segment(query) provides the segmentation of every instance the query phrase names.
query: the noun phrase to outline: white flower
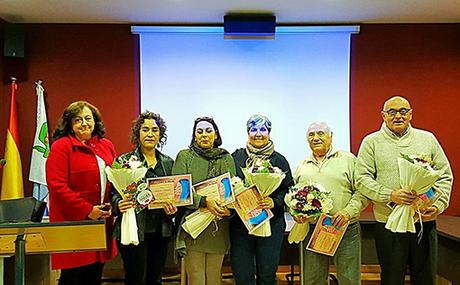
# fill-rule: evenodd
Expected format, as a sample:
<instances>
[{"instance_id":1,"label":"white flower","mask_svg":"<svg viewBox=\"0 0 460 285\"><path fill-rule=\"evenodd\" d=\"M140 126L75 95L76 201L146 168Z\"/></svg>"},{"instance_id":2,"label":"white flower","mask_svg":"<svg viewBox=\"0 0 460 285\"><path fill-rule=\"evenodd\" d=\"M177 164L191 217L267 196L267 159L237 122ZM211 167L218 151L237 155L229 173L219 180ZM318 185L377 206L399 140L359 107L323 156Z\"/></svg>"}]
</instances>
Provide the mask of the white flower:
<instances>
[{"instance_id":1,"label":"white flower","mask_svg":"<svg viewBox=\"0 0 460 285\"><path fill-rule=\"evenodd\" d=\"M129 159L128 164L131 169L135 169L140 167L142 163L139 161L138 161L136 156L132 155Z\"/></svg>"},{"instance_id":2,"label":"white flower","mask_svg":"<svg viewBox=\"0 0 460 285\"><path fill-rule=\"evenodd\" d=\"M237 176L233 176L231 179L231 184L234 185L241 183L243 183L243 182L241 178Z\"/></svg>"}]
</instances>

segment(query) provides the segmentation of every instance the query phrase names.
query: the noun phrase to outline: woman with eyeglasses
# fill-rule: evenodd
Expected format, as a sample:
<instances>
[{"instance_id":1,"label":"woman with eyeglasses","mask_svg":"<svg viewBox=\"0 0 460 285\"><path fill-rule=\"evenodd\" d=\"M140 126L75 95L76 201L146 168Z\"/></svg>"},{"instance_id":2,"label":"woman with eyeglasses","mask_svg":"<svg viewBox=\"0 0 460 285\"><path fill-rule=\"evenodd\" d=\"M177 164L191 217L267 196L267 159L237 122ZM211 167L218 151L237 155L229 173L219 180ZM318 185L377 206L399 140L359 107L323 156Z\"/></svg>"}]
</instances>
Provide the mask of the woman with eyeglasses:
<instances>
[{"instance_id":1,"label":"woman with eyeglasses","mask_svg":"<svg viewBox=\"0 0 460 285\"><path fill-rule=\"evenodd\" d=\"M249 118L247 125L248 140L245 148L238 149L232 155L235 162L237 174L241 179L245 179L241 169L252 166L255 161L269 161L272 166L280 168L285 173L285 177L277 189L260 203L263 208L270 209L275 216L270 220L271 236L267 237L260 237L248 234L248 231L238 216L233 216L230 223L231 251L231 261L235 284L240 285L271 285L276 284L276 275L284 233L286 225L284 215L284 197L288 190L293 184L293 180L290 168L288 162L283 155L275 151L274 143L270 140L270 134L272 127L270 120L266 117L262 115L254 115Z\"/></svg>"},{"instance_id":2,"label":"woman with eyeglasses","mask_svg":"<svg viewBox=\"0 0 460 285\"><path fill-rule=\"evenodd\" d=\"M166 262L168 245L173 233L173 216L178 211L173 202L166 203L162 209L145 209L136 214L139 241L139 245L122 245L121 240L121 215L134 206L132 201L124 200L114 188L112 194L112 203L114 211L118 216L116 220L114 234L120 254L122 258L125 271L125 285L161 285L162 273ZM152 112L147 111L139 115L133 123L131 131L131 141L136 148L132 151L121 155L116 159L121 165L133 159L140 162L147 170L144 178L153 178L171 175L174 160L156 148L165 145L167 139L165 122L160 115Z\"/></svg>"},{"instance_id":3,"label":"woman with eyeglasses","mask_svg":"<svg viewBox=\"0 0 460 285\"><path fill-rule=\"evenodd\" d=\"M200 208L207 209L216 216L216 220L207 227L195 240L179 226L176 243L176 250L184 259L187 281L187 285L221 285L221 272L224 256L228 251L230 245L228 228L229 224L228 217L230 212L220 201L210 197L201 196L195 193L193 197L194 205L180 208L178 215L176 219L180 220L180 226L185 220L186 216ZM174 175L185 174L191 174L193 184L230 172L231 177L235 175L235 166L232 157L225 149L221 148L222 140L218 127L214 120L208 117L202 117L195 120L193 130L192 139L188 148L180 151L177 156L172 170Z\"/></svg>"},{"instance_id":4,"label":"woman with eyeglasses","mask_svg":"<svg viewBox=\"0 0 460 285\"><path fill-rule=\"evenodd\" d=\"M85 101L78 101L70 104L64 111L53 134L53 143L46 164L46 175L49 192L50 204L50 221L55 222L91 220L106 220L106 226L107 250L95 251L57 253L51 254L51 264L53 269L61 269L61 274L59 280L59 285L70 285L77 284L94 285L101 284L101 278L104 263L116 256L116 249L115 242L111 237L113 220L109 199L110 186L107 182L104 170L106 165L111 165L116 155L112 142L105 138L105 129L100 112L96 107ZM83 235L80 239L88 239Z\"/></svg>"}]
</instances>

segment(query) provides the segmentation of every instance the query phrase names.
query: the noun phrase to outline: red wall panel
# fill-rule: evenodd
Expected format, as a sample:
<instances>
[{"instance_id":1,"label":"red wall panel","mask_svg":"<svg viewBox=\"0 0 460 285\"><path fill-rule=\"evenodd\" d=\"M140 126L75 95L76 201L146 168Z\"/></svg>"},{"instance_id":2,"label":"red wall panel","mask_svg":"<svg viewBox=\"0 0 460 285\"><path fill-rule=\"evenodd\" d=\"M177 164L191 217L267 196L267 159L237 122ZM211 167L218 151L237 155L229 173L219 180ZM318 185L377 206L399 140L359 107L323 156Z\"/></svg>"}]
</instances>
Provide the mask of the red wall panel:
<instances>
[{"instance_id":1,"label":"red wall panel","mask_svg":"<svg viewBox=\"0 0 460 285\"><path fill-rule=\"evenodd\" d=\"M351 90L350 106L351 134L351 144L353 152L357 153L362 138L369 133L378 129L382 122L380 114L384 101L393 95L399 94L407 98L411 103L413 110L413 126L431 131L436 135L448 157L455 175L460 169L460 153L457 146L460 139L459 93L460 87L460 24L413 24L411 25L362 25L360 34L353 36L352 43L350 86ZM451 199L451 206L446 213L453 215L460 215L460 205L458 201L460 193L455 192L455 183Z\"/></svg>"},{"instance_id":2,"label":"red wall panel","mask_svg":"<svg viewBox=\"0 0 460 285\"><path fill-rule=\"evenodd\" d=\"M47 111L50 130L54 130L58 119L67 105L76 100L87 100L100 109L106 128L106 135L115 145L119 153L129 150L131 146L128 138L131 122L139 112L139 73L138 38L130 33L130 25L92 25L32 24L26 26L26 55L24 59L8 59L2 57L0 71L3 76L1 95L0 150L3 155L10 97L10 88L6 79L11 74L18 78L18 94L17 99L20 130L20 150L23 167L24 179L28 180L31 149L35 130L36 99L34 82L38 79L43 80L46 94ZM31 182L25 182L25 195L31 195Z\"/></svg>"}]
</instances>

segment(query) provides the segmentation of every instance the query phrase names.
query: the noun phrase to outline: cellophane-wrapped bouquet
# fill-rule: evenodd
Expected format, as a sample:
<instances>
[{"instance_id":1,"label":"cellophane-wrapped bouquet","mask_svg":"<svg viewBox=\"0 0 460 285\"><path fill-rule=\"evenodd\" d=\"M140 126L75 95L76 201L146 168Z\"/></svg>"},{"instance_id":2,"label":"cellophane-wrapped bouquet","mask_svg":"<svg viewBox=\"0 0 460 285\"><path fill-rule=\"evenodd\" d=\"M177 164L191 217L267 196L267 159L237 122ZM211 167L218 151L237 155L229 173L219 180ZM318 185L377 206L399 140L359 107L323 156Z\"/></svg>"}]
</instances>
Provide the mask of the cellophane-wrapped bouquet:
<instances>
[{"instance_id":1,"label":"cellophane-wrapped bouquet","mask_svg":"<svg viewBox=\"0 0 460 285\"><path fill-rule=\"evenodd\" d=\"M216 216L209 211L208 209L204 208L200 208L189 215L185 217L185 221L182 225L182 228L194 239L196 239L212 222L216 222ZM222 199L229 199L233 192L231 179L226 177L221 179L218 186L220 195ZM224 204L220 206L227 206L231 204ZM217 222L215 225L217 229Z\"/></svg>"},{"instance_id":2,"label":"cellophane-wrapped bouquet","mask_svg":"<svg viewBox=\"0 0 460 285\"><path fill-rule=\"evenodd\" d=\"M137 201L137 195L142 192L148 190L144 181L144 177L148 169L140 165L142 164L135 156L131 156L129 160L118 162L120 161L115 160L110 168L108 165L105 169L108 179L113 185L122 198L133 202L133 208L131 208L122 215L121 228L121 242L124 246L129 244L138 245L139 243L137 231L138 231L136 219L136 212L141 210L148 205L140 205Z\"/></svg>"},{"instance_id":3,"label":"cellophane-wrapped bouquet","mask_svg":"<svg viewBox=\"0 0 460 285\"><path fill-rule=\"evenodd\" d=\"M308 216L309 221L315 221L323 213L327 214L331 211L333 206L332 201L329 197L330 193L320 184L311 182L306 184L298 184L292 187L286 195L285 198L285 204L287 205L289 213L293 216L296 216L302 214ZM289 243L298 243L304 240L309 230L309 222L301 224L295 223L288 237Z\"/></svg>"},{"instance_id":4,"label":"cellophane-wrapped bouquet","mask_svg":"<svg viewBox=\"0 0 460 285\"><path fill-rule=\"evenodd\" d=\"M432 164L432 160L430 156L422 154L416 154L408 155L401 153L399 158L397 158L398 162L400 182L401 188L410 191L414 191L418 196L422 195L431 188L441 175L441 172L434 169ZM415 233L414 218L415 214L421 215L421 210L415 205L397 205L390 214L385 227L393 232L402 233L408 232Z\"/></svg>"},{"instance_id":5,"label":"cellophane-wrapped bouquet","mask_svg":"<svg viewBox=\"0 0 460 285\"><path fill-rule=\"evenodd\" d=\"M242 171L245 177L245 184L250 185L255 184L260 192L261 195L265 197L269 196L271 194L278 188L285 177L285 173L280 169L271 165L270 161L266 160L256 160L252 166L246 168L242 168ZM249 233L256 236L265 237L271 236L271 230L269 221L268 221L254 231Z\"/></svg>"},{"instance_id":6,"label":"cellophane-wrapped bouquet","mask_svg":"<svg viewBox=\"0 0 460 285\"><path fill-rule=\"evenodd\" d=\"M232 188L235 196L240 192L245 189L246 189L247 186L241 178L237 176L233 176L235 177L232 177L230 181L231 181ZM233 203L227 205L227 208L232 209L234 209L234 207Z\"/></svg>"}]
</instances>

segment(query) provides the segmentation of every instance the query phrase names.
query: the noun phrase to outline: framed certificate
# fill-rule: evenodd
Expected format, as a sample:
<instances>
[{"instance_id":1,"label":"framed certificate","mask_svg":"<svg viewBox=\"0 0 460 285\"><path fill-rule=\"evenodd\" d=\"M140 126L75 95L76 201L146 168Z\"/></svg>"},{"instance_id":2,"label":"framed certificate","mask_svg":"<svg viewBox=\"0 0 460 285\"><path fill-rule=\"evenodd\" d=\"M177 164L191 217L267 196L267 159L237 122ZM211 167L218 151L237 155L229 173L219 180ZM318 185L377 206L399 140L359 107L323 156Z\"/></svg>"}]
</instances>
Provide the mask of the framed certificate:
<instances>
[{"instance_id":1,"label":"framed certificate","mask_svg":"<svg viewBox=\"0 0 460 285\"><path fill-rule=\"evenodd\" d=\"M256 185L253 185L239 192L235 197L234 207L237 213L250 233L254 231L268 221L273 217L273 212L269 209L264 209L259 206L259 202L264 199L258 190Z\"/></svg>"},{"instance_id":2,"label":"framed certificate","mask_svg":"<svg viewBox=\"0 0 460 285\"><path fill-rule=\"evenodd\" d=\"M419 210L423 210L431 206L441 197L442 193L439 188L438 188L434 186L430 188L426 191L426 192L418 196L412 204L414 210L419 211ZM397 205L397 204L391 201L387 203L388 207L393 210ZM418 221L419 217L417 213L415 213L414 220L414 222Z\"/></svg>"},{"instance_id":3,"label":"framed certificate","mask_svg":"<svg viewBox=\"0 0 460 285\"><path fill-rule=\"evenodd\" d=\"M433 186L426 192L418 196L414 204L415 208L418 209L425 209L431 206L439 199L442 194L442 193L437 187Z\"/></svg>"},{"instance_id":4,"label":"framed certificate","mask_svg":"<svg viewBox=\"0 0 460 285\"><path fill-rule=\"evenodd\" d=\"M190 173L185 175L169 176L163 177L151 178L147 179L147 186L153 194L153 198L149 205L148 209L153 209L162 208L166 201L174 201L176 206L184 206L193 204L193 197L191 189L191 177Z\"/></svg>"},{"instance_id":5,"label":"framed certificate","mask_svg":"<svg viewBox=\"0 0 460 285\"><path fill-rule=\"evenodd\" d=\"M416 211L421 211L423 212L426 208L430 207L441 197L442 193L439 188L433 186L426 192L418 196L413 204ZM419 216L417 212L416 212L414 216L414 222L418 221L420 216Z\"/></svg>"},{"instance_id":6,"label":"framed certificate","mask_svg":"<svg viewBox=\"0 0 460 285\"><path fill-rule=\"evenodd\" d=\"M339 227L332 225L332 217L323 213L318 220L316 224L315 228L306 248L308 250L323 254L330 256L334 255L347 228L349 223L343 226Z\"/></svg>"},{"instance_id":7,"label":"framed certificate","mask_svg":"<svg viewBox=\"0 0 460 285\"><path fill-rule=\"evenodd\" d=\"M224 202L223 206L234 202L235 198L233 190L230 179L230 175L228 172L224 174L207 180L199 183L193 186L196 193L202 196L207 196L222 199Z\"/></svg>"}]
</instances>

